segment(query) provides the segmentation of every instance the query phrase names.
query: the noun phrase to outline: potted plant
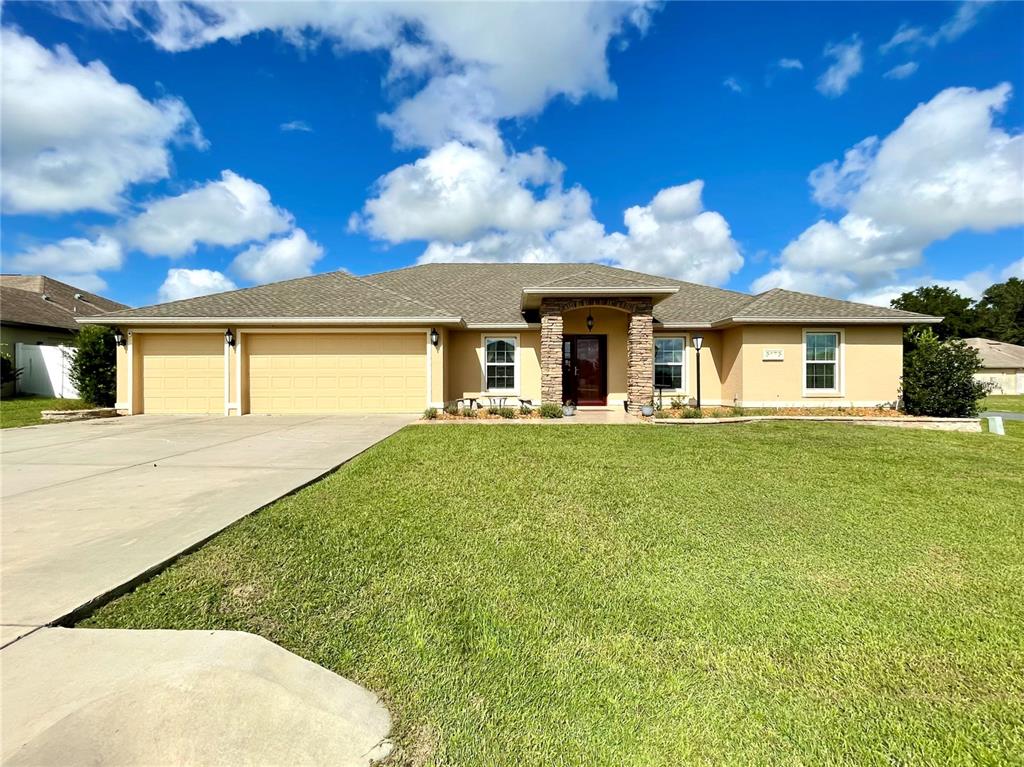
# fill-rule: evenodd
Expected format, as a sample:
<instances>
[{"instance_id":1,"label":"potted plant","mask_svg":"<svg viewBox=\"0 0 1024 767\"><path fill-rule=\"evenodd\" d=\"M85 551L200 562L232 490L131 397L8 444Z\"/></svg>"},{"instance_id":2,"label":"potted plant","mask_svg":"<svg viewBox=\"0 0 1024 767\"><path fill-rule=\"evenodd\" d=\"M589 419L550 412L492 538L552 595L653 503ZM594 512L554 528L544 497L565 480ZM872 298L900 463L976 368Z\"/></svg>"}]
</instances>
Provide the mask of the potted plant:
<instances>
[{"instance_id":1,"label":"potted plant","mask_svg":"<svg viewBox=\"0 0 1024 767\"><path fill-rule=\"evenodd\" d=\"M653 416L655 410L653 398L646 403L642 405L641 410L643 416L648 417Z\"/></svg>"},{"instance_id":2,"label":"potted plant","mask_svg":"<svg viewBox=\"0 0 1024 767\"><path fill-rule=\"evenodd\" d=\"M575 404L570 400L566 400L563 404L563 415L567 417L573 416L575 412Z\"/></svg>"}]
</instances>

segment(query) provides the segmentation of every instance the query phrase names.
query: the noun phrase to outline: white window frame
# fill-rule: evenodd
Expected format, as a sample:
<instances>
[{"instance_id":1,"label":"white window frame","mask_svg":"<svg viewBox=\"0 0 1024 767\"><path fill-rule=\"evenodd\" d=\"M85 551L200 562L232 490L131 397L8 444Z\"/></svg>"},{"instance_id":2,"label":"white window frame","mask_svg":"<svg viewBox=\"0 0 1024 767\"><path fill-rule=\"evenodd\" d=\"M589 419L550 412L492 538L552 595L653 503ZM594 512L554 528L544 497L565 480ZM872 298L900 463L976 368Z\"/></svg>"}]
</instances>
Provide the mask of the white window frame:
<instances>
[{"instance_id":1,"label":"white window frame","mask_svg":"<svg viewBox=\"0 0 1024 767\"><path fill-rule=\"evenodd\" d=\"M481 372L481 383L480 390L482 394L488 394L508 396L518 396L520 391L520 334L481 334L480 358ZM503 341L512 342L514 349L514 387L510 389L487 389L487 344L491 341Z\"/></svg>"},{"instance_id":2,"label":"white window frame","mask_svg":"<svg viewBox=\"0 0 1024 767\"><path fill-rule=\"evenodd\" d=\"M845 393L845 342L844 333L841 328L814 328L804 328L802 334L802 363L800 371L802 393L804 397L842 397ZM837 350L835 363L836 369L835 381L837 388L829 389L807 389L807 364L822 361L807 360L807 338L809 334L834 334L837 338Z\"/></svg>"},{"instance_id":3,"label":"white window frame","mask_svg":"<svg viewBox=\"0 0 1024 767\"><path fill-rule=\"evenodd\" d=\"M689 393L689 372L690 368L689 361L690 346L688 334L659 334L654 335L654 341L665 339L681 339L683 343L683 358L681 364L681 376L682 388L676 389L663 389L662 391L667 394L680 394L685 395ZM656 385L656 372L655 351L652 347L652 380ZM655 388L654 392L656 396L659 389Z\"/></svg>"}]
</instances>

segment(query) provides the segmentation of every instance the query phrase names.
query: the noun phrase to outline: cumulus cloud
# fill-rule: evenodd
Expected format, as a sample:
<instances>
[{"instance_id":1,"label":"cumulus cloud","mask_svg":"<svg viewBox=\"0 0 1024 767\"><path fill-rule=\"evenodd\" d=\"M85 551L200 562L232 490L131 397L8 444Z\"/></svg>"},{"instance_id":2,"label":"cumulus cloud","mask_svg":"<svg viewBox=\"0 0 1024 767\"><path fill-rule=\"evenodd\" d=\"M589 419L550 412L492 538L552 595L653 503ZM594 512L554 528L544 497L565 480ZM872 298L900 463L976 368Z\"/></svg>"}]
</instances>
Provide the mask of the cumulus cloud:
<instances>
[{"instance_id":1,"label":"cumulus cloud","mask_svg":"<svg viewBox=\"0 0 1024 767\"><path fill-rule=\"evenodd\" d=\"M207 269L193 269L171 268L158 291L159 301L171 301L184 299L232 290L237 287L232 281L221 272Z\"/></svg>"},{"instance_id":2,"label":"cumulus cloud","mask_svg":"<svg viewBox=\"0 0 1024 767\"><path fill-rule=\"evenodd\" d=\"M120 242L107 235L101 235L92 240L76 237L66 238L58 242L31 247L5 260L5 267L18 272L47 274L86 290L100 291L106 288L106 282L96 272L121 269L123 254Z\"/></svg>"},{"instance_id":3,"label":"cumulus cloud","mask_svg":"<svg viewBox=\"0 0 1024 767\"><path fill-rule=\"evenodd\" d=\"M852 78L861 72L863 66L862 49L862 44L858 36L854 35L848 41L841 43L829 43L824 50L824 55L834 61L819 78L816 87L819 92L829 97L836 97L845 93Z\"/></svg>"},{"instance_id":4,"label":"cumulus cloud","mask_svg":"<svg viewBox=\"0 0 1024 767\"><path fill-rule=\"evenodd\" d=\"M895 79L900 80L908 78L916 72L919 66L917 62L912 61L899 65L895 66L886 72L883 76L888 79Z\"/></svg>"},{"instance_id":5,"label":"cumulus cloud","mask_svg":"<svg viewBox=\"0 0 1024 767\"><path fill-rule=\"evenodd\" d=\"M488 3L471 7L445 3L228 3L199 0L188 3L112 2L64 5L62 12L101 26L144 31L157 46L172 51L193 49L221 40L235 40L269 29L298 47L312 47L325 40L339 52L385 50L390 58L389 82L409 81L414 91L383 119L401 144L434 147L454 138L477 143L479 130L504 118L536 114L553 97L562 96L576 102L588 95L612 97L616 91L608 75L607 44L629 27L643 32L649 20L646 5L599 3Z\"/></svg>"},{"instance_id":6,"label":"cumulus cloud","mask_svg":"<svg viewBox=\"0 0 1024 767\"><path fill-rule=\"evenodd\" d=\"M231 264L231 271L243 280L259 284L310 275L313 264L322 257L324 250L318 243L310 240L303 229L297 227L292 233L285 237L274 239L266 243L252 246L237 256Z\"/></svg>"},{"instance_id":7,"label":"cumulus cloud","mask_svg":"<svg viewBox=\"0 0 1024 767\"><path fill-rule=\"evenodd\" d=\"M180 195L158 199L145 205L143 211L118 227L117 234L125 244L153 256L181 257L194 251L198 244L233 246L263 239L291 228L293 220L289 212L274 205L266 188L229 170L224 170L219 181L207 182Z\"/></svg>"},{"instance_id":8,"label":"cumulus cloud","mask_svg":"<svg viewBox=\"0 0 1024 767\"><path fill-rule=\"evenodd\" d=\"M1005 110L1012 91L1008 83L990 89L948 88L916 108L897 129L883 139L871 136L850 149L842 160L821 165L809 176L815 201L846 212L838 221L820 220L784 248L779 267L754 282L755 290L783 287L842 295L876 292L883 286L900 284L898 272L920 264L924 248L961 230L985 232L1024 224L1024 135L1011 135L995 124L995 116Z\"/></svg>"},{"instance_id":9,"label":"cumulus cloud","mask_svg":"<svg viewBox=\"0 0 1024 767\"><path fill-rule=\"evenodd\" d=\"M2 84L0 101L3 117L2 167L4 179L1 204L8 213L57 213L90 209L112 213L122 206L124 190L132 184L166 178L170 171L169 143L180 142L202 147L206 144L187 106L179 99L170 97L148 102L133 86L118 82L99 60L82 65L65 45L49 50L11 27L2 28Z\"/></svg>"}]
</instances>

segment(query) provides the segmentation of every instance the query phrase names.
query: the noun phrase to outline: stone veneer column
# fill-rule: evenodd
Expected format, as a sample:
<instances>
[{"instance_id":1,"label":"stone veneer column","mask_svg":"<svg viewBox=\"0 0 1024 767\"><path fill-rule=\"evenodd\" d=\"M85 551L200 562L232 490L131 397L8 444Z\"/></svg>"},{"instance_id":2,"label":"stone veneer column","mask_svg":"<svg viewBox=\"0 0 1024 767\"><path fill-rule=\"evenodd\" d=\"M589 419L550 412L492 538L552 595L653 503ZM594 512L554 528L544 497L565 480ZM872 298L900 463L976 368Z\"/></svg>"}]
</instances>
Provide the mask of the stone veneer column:
<instances>
[{"instance_id":1,"label":"stone veneer column","mask_svg":"<svg viewBox=\"0 0 1024 767\"><path fill-rule=\"evenodd\" d=\"M563 325L562 302L545 298L541 305L541 393L542 403L562 404Z\"/></svg>"},{"instance_id":2,"label":"stone veneer column","mask_svg":"<svg viewBox=\"0 0 1024 767\"><path fill-rule=\"evenodd\" d=\"M651 301L637 300L629 319L627 338L627 386L628 408L629 412L638 412L642 406L652 400L654 391L653 382L653 307Z\"/></svg>"}]
</instances>

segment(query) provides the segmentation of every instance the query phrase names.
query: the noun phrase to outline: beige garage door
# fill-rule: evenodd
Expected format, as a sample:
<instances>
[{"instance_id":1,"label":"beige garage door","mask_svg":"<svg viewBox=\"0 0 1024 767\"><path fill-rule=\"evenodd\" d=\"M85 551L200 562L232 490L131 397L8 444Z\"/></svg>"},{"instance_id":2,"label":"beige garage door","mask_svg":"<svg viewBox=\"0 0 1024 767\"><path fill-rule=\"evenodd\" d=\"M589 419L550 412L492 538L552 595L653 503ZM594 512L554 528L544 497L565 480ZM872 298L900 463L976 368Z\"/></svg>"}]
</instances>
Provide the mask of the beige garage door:
<instances>
[{"instance_id":1,"label":"beige garage door","mask_svg":"<svg viewBox=\"0 0 1024 767\"><path fill-rule=\"evenodd\" d=\"M142 355L143 403L144 412L150 414L224 414L224 379L225 371L223 334L197 334L140 334Z\"/></svg>"},{"instance_id":2,"label":"beige garage door","mask_svg":"<svg viewBox=\"0 0 1024 767\"><path fill-rule=\"evenodd\" d=\"M424 334L368 334L321 333L317 334L282 334L246 335L243 339L249 367L249 410L253 413L394 412L418 412L426 407L426 340Z\"/></svg>"}]
</instances>

